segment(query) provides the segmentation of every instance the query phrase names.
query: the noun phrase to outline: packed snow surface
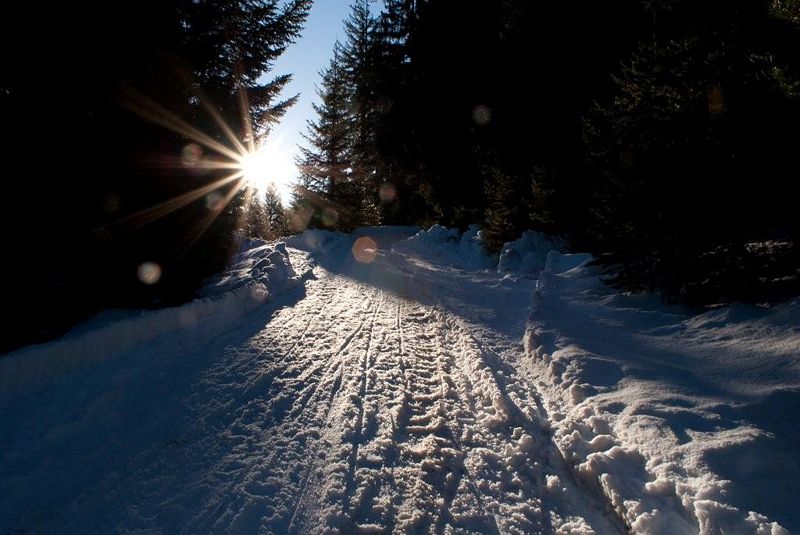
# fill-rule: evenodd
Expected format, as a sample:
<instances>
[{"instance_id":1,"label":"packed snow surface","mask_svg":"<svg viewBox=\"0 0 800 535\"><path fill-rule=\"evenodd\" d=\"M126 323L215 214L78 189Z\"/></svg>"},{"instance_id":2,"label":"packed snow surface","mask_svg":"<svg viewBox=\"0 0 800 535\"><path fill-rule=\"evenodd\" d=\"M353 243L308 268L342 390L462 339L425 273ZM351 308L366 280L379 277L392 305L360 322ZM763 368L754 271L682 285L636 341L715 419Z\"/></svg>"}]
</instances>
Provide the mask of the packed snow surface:
<instances>
[{"instance_id":1,"label":"packed snow surface","mask_svg":"<svg viewBox=\"0 0 800 535\"><path fill-rule=\"evenodd\" d=\"M773 309L729 307L698 315L607 290L584 256L559 254L560 242L530 235L509 246L521 260L498 272L496 259L483 254L477 227L462 235L444 228L362 228L350 235L314 230L289 239L285 244L247 243L231 269L209 284L201 300L176 308L96 321L61 340L0 358L0 532L439 533L779 533L798 528L797 432L793 424L798 404L798 305L792 303Z\"/></svg>"}]
</instances>

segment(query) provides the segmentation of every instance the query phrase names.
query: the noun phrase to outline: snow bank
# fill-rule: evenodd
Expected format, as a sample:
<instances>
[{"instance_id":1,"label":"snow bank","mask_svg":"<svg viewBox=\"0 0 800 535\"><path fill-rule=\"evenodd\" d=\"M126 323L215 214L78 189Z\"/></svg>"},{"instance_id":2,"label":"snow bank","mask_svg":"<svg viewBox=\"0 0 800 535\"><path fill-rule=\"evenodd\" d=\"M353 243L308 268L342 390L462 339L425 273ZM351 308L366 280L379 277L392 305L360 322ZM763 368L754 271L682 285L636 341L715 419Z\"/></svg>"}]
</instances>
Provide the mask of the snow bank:
<instances>
[{"instance_id":1,"label":"snow bank","mask_svg":"<svg viewBox=\"0 0 800 535\"><path fill-rule=\"evenodd\" d=\"M236 291L244 286L259 284L268 289L270 294L278 295L297 285L299 279L291 263L285 243L269 244L263 240L255 239L248 239L242 246L240 251L231 268L215 279L203 289L202 296L214 296Z\"/></svg>"},{"instance_id":2,"label":"snow bank","mask_svg":"<svg viewBox=\"0 0 800 535\"><path fill-rule=\"evenodd\" d=\"M70 334L54 342L28 347L0 358L0 393L54 379L71 371L133 348L161 336L179 331L193 331L207 340L228 329L231 325L266 301L298 284L301 280L293 268L284 243L270 245L262 241L246 241L230 269L214 280L201 293L202 297L181 306L159 310L117 313L107 317L99 317L77 328Z\"/></svg>"},{"instance_id":3,"label":"snow bank","mask_svg":"<svg viewBox=\"0 0 800 535\"><path fill-rule=\"evenodd\" d=\"M290 247L310 252L321 252L333 250L342 247L350 241L349 237L345 234L336 232L318 229L312 229L291 237L286 240L286 244Z\"/></svg>"},{"instance_id":4,"label":"snow bank","mask_svg":"<svg viewBox=\"0 0 800 535\"><path fill-rule=\"evenodd\" d=\"M537 276L544 267L547 256L550 251L564 251L567 243L561 238L533 231L525 231L519 239L503 244L499 258L486 253L480 230L477 225L471 225L462 236L457 229L446 228L440 225L435 225L427 230L421 230L413 236L396 244L392 248L393 252L434 261L439 264L470 269L490 269L496 267L499 273L509 272Z\"/></svg>"},{"instance_id":5,"label":"snow bank","mask_svg":"<svg viewBox=\"0 0 800 535\"><path fill-rule=\"evenodd\" d=\"M526 231L520 238L514 241L505 243L502 247L498 265L498 272L514 272L538 275L545 266L545 262L550 251L563 251L566 247L566 242L560 238L533 231Z\"/></svg>"},{"instance_id":6,"label":"snow bank","mask_svg":"<svg viewBox=\"0 0 800 535\"><path fill-rule=\"evenodd\" d=\"M354 262L358 264L371 264L377 257L382 255L381 250L389 250L394 243L407 238L418 231L418 227L398 226L384 226L380 227L371 226L356 228L352 233L348 234L318 229L311 229L287 239L287 245L294 249L307 253L307 259L310 265L318 265L335 271L346 270Z\"/></svg>"},{"instance_id":7,"label":"snow bank","mask_svg":"<svg viewBox=\"0 0 800 535\"><path fill-rule=\"evenodd\" d=\"M440 225L435 225L427 230L421 230L411 237L395 244L392 248L392 252L428 259L437 263L465 268L480 269L489 269L496 265L497 259L485 252L479 228L477 225L471 225L462 236L457 229L449 229Z\"/></svg>"},{"instance_id":8,"label":"snow bank","mask_svg":"<svg viewBox=\"0 0 800 535\"><path fill-rule=\"evenodd\" d=\"M480 228L472 224L462 236L457 229L447 228L436 224L427 230L421 230L413 236L394 245L391 251L406 255L431 260L439 264L470 269L490 269L496 266L498 273L510 272L537 276L544 266L548 253L553 250L560 251L565 249L566 243L563 239L528 230L518 239L504 244L500 254L499 263L497 257L486 253L481 235Z\"/></svg>"},{"instance_id":9,"label":"snow bank","mask_svg":"<svg viewBox=\"0 0 800 535\"><path fill-rule=\"evenodd\" d=\"M585 484L603 491L612 507L634 532L659 534L780 533L800 530L800 457L797 452L800 434L796 421L800 405L800 299L771 309L738 305L697 314L680 307L667 307L649 297L623 295L604 286L586 255L565 255L551 251L538 284L525 337L525 348L553 426L556 442Z\"/></svg>"}]
</instances>

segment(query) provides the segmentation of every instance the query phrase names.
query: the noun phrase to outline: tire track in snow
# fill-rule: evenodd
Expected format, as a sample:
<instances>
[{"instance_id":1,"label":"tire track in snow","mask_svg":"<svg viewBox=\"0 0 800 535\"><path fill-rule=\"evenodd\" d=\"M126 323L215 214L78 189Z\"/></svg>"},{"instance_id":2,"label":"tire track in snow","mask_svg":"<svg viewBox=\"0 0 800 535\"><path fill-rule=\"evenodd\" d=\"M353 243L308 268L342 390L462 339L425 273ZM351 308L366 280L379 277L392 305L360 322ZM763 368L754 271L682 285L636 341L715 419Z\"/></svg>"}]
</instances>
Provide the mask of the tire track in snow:
<instances>
[{"instance_id":1,"label":"tire track in snow","mask_svg":"<svg viewBox=\"0 0 800 535\"><path fill-rule=\"evenodd\" d=\"M327 442L325 430L329 427L330 414L336 398L341 390L346 361L345 354L355 340L358 340L367 322L365 313L361 313L358 326L347 335L332 355L322 361L311 375L317 375L317 370L321 370L320 379L310 385L307 390L310 390L299 403L298 411L301 415L309 406L318 413L322 411L323 415L317 421L317 437L314 444L308 448L304 458L311 458L310 465L303 477L303 481L292 508L292 515L287 528L288 532L296 532L300 529L297 525L297 516L303 504L307 502L307 494L320 456L319 451L321 446ZM375 306L368 304L365 308L378 310L381 301L373 296L369 302L374 302ZM320 390L320 386L332 384L332 388ZM342 316L338 316L333 319L338 322L342 321Z\"/></svg>"},{"instance_id":2,"label":"tire track in snow","mask_svg":"<svg viewBox=\"0 0 800 535\"><path fill-rule=\"evenodd\" d=\"M198 500L203 501L211 488L216 490L207 500L211 505L202 507L197 516L184 522L188 526L196 526L196 531L208 531L222 519L229 518L227 511L233 507L236 494L249 495L242 483L252 469L252 464L243 450L244 439L237 429L253 426L243 421L253 412L268 415L257 423L265 428L276 423L271 406L265 408L258 398L269 398L275 391L273 381L281 370L275 366L274 355L279 355L283 334L291 330L291 326L306 318L308 326L323 310L315 310L311 301L301 300L294 307L277 310L265 329L244 346L228 348L216 366L212 367L185 404L197 418L188 425L177 425L177 438L170 443L168 451L160 443L140 453L130 464L139 467L126 479L139 497L134 508L187 510L196 509ZM164 495L162 474L174 473L184 481L182 488L170 495ZM318 294L325 296L333 285L329 284ZM304 339L297 336L293 348ZM116 521L124 524L126 515ZM172 460L176 454L180 457L177 462Z\"/></svg>"},{"instance_id":3,"label":"tire track in snow","mask_svg":"<svg viewBox=\"0 0 800 535\"><path fill-rule=\"evenodd\" d=\"M509 471L512 465L519 464L519 454L530 453L531 444L536 446L536 460L528 459L523 468L534 466L537 470L515 470L515 478L522 482L522 489L544 489L550 486L545 481L545 477L557 476L571 496L567 501L576 509L588 509L592 527L604 533L617 533L626 532L624 524L615 513L600 489L587 488L575 476L573 468L562 456L552 437L539 395L531 381L516 375L514 368L504 362L500 355L472 334L467 326L460 320L452 316L445 316L444 321L448 331L456 339L452 345L461 348L460 371L466 380L468 374L476 376L488 391L486 399L491 399L496 416L500 416L500 422L495 421L493 427L500 423L500 428L493 430L501 442L506 441L503 451ZM538 500L540 511L552 513L549 518L545 515L532 515L539 523L538 529L547 532L556 531L565 518L552 514L558 507L549 492L541 492L523 499L524 503ZM563 509L564 496L558 496ZM514 444L517 437L525 439L525 443L521 440ZM513 434L507 435L513 428Z\"/></svg>"},{"instance_id":4,"label":"tire track in snow","mask_svg":"<svg viewBox=\"0 0 800 535\"><path fill-rule=\"evenodd\" d=\"M339 357L350 345L354 339L360 334L366 324L366 319L362 318L358 326L348 335L345 338L334 353L326 360L304 373L307 378L311 376L318 375L323 378L332 374L338 374L338 383L342 382L340 373L343 362ZM300 403L300 413L304 410L316 393L320 385L320 380L310 384L307 388L301 391L302 400ZM381 306L379 302L377 306Z\"/></svg>"},{"instance_id":5,"label":"tire track in snow","mask_svg":"<svg viewBox=\"0 0 800 535\"><path fill-rule=\"evenodd\" d=\"M214 486L222 490L211 502L217 501L192 523L200 531L216 530L225 531L232 526L247 530L261 523L259 517L274 517L266 523L282 532L281 510L285 510L295 489L307 483L287 478L287 474L300 473L307 464L304 460L314 455L308 453L319 449L318 443L324 439L324 430L333 400L341 383L342 359L338 358L358 337L361 327L346 333L342 341L340 325L349 323L348 318L358 321L362 318L361 311L345 303L332 307L323 308L331 299L327 292L315 292L306 302L305 313L293 322L296 326L299 320L319 331L307 340L318 344L308 344L300 337L286 351L297 352L291 359L278 358L272 374L277 377L271 390L262 394L257 407L258 418L239 424L237 419L232 425L246 429L253 439L231 455L223 456L217 465L227 465L238 455L244 467L230 477L215 478ZM332 353L319 352L319 344L336 348ZM279 347L284 331L280 329L275 345ZM299 392L305 392L305 399L295 396ZM298 454L298 443L306 453Z\"/></svg>"},{"instance_id":6,"label":"tire track in snow","mask_svg":"<svg viewBox=\"0 0 800 535\"><path fill-rule=\"evenodd\" d=\"M189 401L196 417L186 443L180 444L136 476L150 481L137 491L148 500L143 509L161 508L182 519L180 527L191 532L233 532L316 533L336 530L355 533L554 532L567 523L580 527L583 519L601 533L614 533L613 523L603 518L602 504L594 491L577 486L562 458L553 457L551 438L541 412L536 389L509 364L508 352L516 351L514 344L490 336L447 311L428 293L425 304L319 269L320 278L307 285L307 296L292 307L278 310L260 333L241 346L228 348ZM158 487L163 483L160 473L180 467L175 482L187 475L184 488L168 485L172 495ZM550 476L562 477L561 486L550 490Z\"/></svg>"},{"instance_id":7,"label":"tire track in snow","mask_svg":"<svg viewBox=\"0 0 800 535\"><path fill-rule=\"evenodd\" d=\"M314 474L319 455L313 455L311 463L304 478L304 482L293 509L292 516L288 529L291 534L298 529L296 525L297 515L305 500L308 489L309 482ZM321 428L327 427L328 421L335 397L341 387L344 361L341 360L336 363L336 373L338 373L336 383L337 387L335 392L332 392L325 415L325 422ZM340 355L361 332L366 324L366 319L362 319L357 328L347 337L331 359L331 361ZM371 333L374 322L384 296L381 294L372 316L372 324L368 335L371 340ZM369 342L367 348L367 353L369 350Z\"/></svg>"},{"instance_id":8,"label":"tire track in snow","mask_svg":"<svg viewBox=\"0 0 800 535\"><path fill-rule=\"evenodd\" d=\"M499 534L500 530L496 515L487 509L474 477L462 458L461 467L461 472L467 479L467 485L478 503L480 515L487 521L484 527L485 533ZM466 456L466 450L463 446L460 438L464 433L464 421L474 423L476 418L475 413L475 403L472 397L470 389L461 389L459 393L461 402L466 401L467 407L460 419L454 419L460 424L457 432L450 429L450 435L458 450ZM437 319L442 325L439 331L441 346L445 350L448 360L448 371L456 365L454 355L445 349L451 347L447 340L447 334L449 327L445 321L446 315L441 308L437 305ZM442 388L458 390L456 385L457 377L447 376L447 383L444 374L442 380ZM437 528L437 533L441 533L443 529L442 521L445 515L441 515ZM450 500L450 506L455 498L455 493ZM460 368L455 367L457 372L461 372Z\"/></svg>"},{"instance_id":9,"label":"tire track in snow","mask_svg":"<svg viewBox=\"0 0 800 535\"><path fill-rule=\"evenodd\" d=\"M359 449L364 431L364 418L367 388L367 383L370 366L370 351L372 347L375 327L375 321L385 298L382 291L378 304L372 316L370 328L367 334L368 343L365 350L360 369L361 383L358 396L360 400L358 407L358 413L354 428L355 432L352 438L352 450L349 456L348 463L348 470L346 479L345 498L352 496L356 485L355 474L358 457ZM353 514L353 505L350 501L346 501L343 512L344 518L352 518Z\"/></svg>"},{"instance_id":10,"label":"tire track in snow","mask_svg":"<svg viewBox=\"0 0 800 535\"><path fill-rule=\"evenodd\" d=\"M316 514L317 524L306 525L306 531L312 532L334 530L345 532L384 532L391 522L388 504L374 504L374 500L386 494L386 489L392 487L386 464L387 455L390 455L392 430L391 415L385 410L393 404L395 396L388 394L399 383L394 376L397 372L396 352L391 339L397 314L392 314L392 306L380 306L371 311L370 328L365 336L366 341L358 358L352 361L352 373L334 412L340 427L337 441L333 441L326 459L327 471L321 475L319 486L326 490Z\"/></svg>"},{"instance_id":11,"label":"tire track in snow","mask_svg":"<svg viewBox=\"0 0 800 535\"><path fill-rule=\"evenodd\" d=\"M283 394L292 395L298 383L296 370L309 367L309 361L314 365L336 364L336 359L327 359L317 353L307 354L298 354L295 362L286 367L279 373L277 382L285 381L261 406L261 420L254 422L257 430L271 430L265 441L244 452L249 468L245 476L232 483L230 492L224 492L220 501L230 503L225 515L209 515L219 517L213 525L214 529L225 531L225 526L241 526L245 531L247 520L252 526L257 520L247 518L248 513L255 517L255 512L249 513L248 508L264 509L263 504L251 502L267 502L274 510L281 510L283 504L291 493L291 481L276 479L276 474L292 472L291 465L298 463L297 459L283 459L285 454L297 440L301 433L306 433L300 440L305 443L313 441L318 431L313 428L317 415L303 410L295 411L297 400L291 403L293 410L289 410L290 398ZM320 323L324 325L335 323L347 309L333 309L327 314L320 313L329 300L325 292L321 292L308 302L309 308L317 308L303 317L310 316L311 323L316 318L325 317ZM247 496L247 501L243 506L227 496ZM335 337L335 330L325 328L323 332ZM257 454L262 450L267 455L261 460ZM320 374L319 378L324 381L329 374ZM201 531L206 530L207 526L200 524ZM278 361L285 363L285 358ZM286 410L279 409L285 405ZM343 344L340 351L347 345ZM277 487L281 489L275 493Z\"/></svg>"},{"instance_id":12,"label":"tire track in snow","mask_svg":"<svg viewBox=\"0 0 800 535\"><path fill-rule=\"evenodd\" d=\"M323 377L336 374L335 386L327 400L323 422L319 429L331 427L328 423L331 417L331 411L334 405L338 403L335 399L342 390L342 385L346 367L349 362L346 353L353 341L361 336L366 326L367 315L363 314L362 319L357 328L348 335L331 358L323 373ZM321 456L318 447L311 456L311 464L305 476L303 485L295 504L289 529L290 532L302 532L303 524L297 522L298 513L303 505L307 505L309 500L307 496L311 483L316 477L315 471ZM372 327L365 332L367 347L364 353L368 356ZM376 306L370 308L373 318L380 308L380 297L376 301L373 297ZM331 441L324 436L317 440L318 445L328 445ZM311 386L312 390L312 395L316 395L316 390L320 383ZM313 400L309 400L308 405L314 405Z\"/></svg>"},{"instance_id":13,"label":"tire track in snow","mask_svg":"<svg viewBox=\"0 0 800 535\"><path fill-rule=\"evenodd\" d=\"M458 432L451 429L445 418L448 408L445 404L450 397L449 376L446 359L435 343L438 328L433 310L415 305L408 322L410 332L407 336L399 305L395 321L397 335L402 397L403 401L396 419L390 476L397 490L395 507L397 519L387 531L401 532L429 528L440 533L450 522L449 508L456 494L463 471L462 453L455 436ZM483 532L492 532L490 518L481 525ZM412 386L415 394L409 393Z\"/></svg>"},{"instance_id":14,"label":"tire track in snow","mask_svg":"<svg viewBox=\"0 0 800 535\"><path fill-rule=\"evenodd\" d=\"M323 305L314 309L313 305L319 300L302 300L292 307L278 310L266 326L247 346L243 352L235 351L233 362L225 366L225 360L216 373L212 372L207 383L209 388L213 388L215 380L226 377L242 377L244 385L243 392L228 398L234 403L240 404L264 393L279 374L278 363L266 357L282 354L285 360L294 354L299 344L304 342L309 329L314 320L321 316L331 301L329 297L335 289L332 282L327 282L319 292ZM288 349L280 350L286 332L290 332L297 321L308 318L301 333L293 338L294 342ZM223 405L215 411L209 409L205 415L205 420L213 420L216 414L229 409L229 405ZM230 385L224 384L223 394L230 390ZM264 367L260 371L253 368L263 363ZM246 354L254 350L254 355ZM306 312L310 307L312 312Z\"/></svg>"}]
</instances>

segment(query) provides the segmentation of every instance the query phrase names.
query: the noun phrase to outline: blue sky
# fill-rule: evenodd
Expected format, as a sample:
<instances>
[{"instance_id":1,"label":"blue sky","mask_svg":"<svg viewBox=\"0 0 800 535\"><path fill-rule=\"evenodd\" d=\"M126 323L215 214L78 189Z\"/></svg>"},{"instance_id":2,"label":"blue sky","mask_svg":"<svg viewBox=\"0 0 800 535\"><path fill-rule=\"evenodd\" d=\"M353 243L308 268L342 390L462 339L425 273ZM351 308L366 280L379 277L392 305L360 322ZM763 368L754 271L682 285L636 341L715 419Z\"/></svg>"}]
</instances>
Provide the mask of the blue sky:
<instances>
[{"instance_id":1,"label":"blue sky","mask_svg":"<svg viewBox=\"0 0 800 535\"><path fill-rule=\"evenodd\" d=\"M287 87L284 96L289 96L300 93L299 100L287 113L282 121L274 129L267 141L268 154L275 160L273 167L274 171L279 174L276 178L284 203L288 204L291 198L289 182L293 183L297 176L294 160L297 153L297 145L303 142L301 135L306 129L306 121L314 118L312 103L317 100L315 85L320 82L319 71L326 67L331 58L334 44L337 38L344 39L343 22L348 16L350 11L350 0L315 0L301 37L278 60L270 74L275 75L286 73L293 73L293 79Z\"/></svg>"}]
</instances>

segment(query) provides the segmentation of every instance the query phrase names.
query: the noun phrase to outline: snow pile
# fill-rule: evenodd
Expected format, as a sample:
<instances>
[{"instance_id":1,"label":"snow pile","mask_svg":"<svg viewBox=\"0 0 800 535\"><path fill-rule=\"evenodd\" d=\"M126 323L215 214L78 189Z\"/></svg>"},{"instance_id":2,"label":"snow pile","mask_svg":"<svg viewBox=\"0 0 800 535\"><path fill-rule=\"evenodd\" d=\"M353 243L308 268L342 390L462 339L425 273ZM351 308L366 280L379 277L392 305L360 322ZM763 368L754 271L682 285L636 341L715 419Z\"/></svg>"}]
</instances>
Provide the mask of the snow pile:
<instances>
[{"instance_id":1,"label":"snow pile","mask_svg":"<svg viewBox=\"0 0 800 535\"><path fill-rule=\"evenodd\" d=\"M431 227L427 230L421 230L410 238L394 245L393 251L396 252L414 256L419 256L429 254L438 258L449 257L453 257L457 251L460 239L460 235L457 229L450 229L437 224Z\"/></svg>"},{"instance_id":2,"label":"snow pile","mask_svg":"<svg viewBox=\"0 0 800 535\"><path fill-rule=\"evenodd\" d=\"M297 285L299 279L291 263L285 243L269 244L265 240L255 239L249 239L244 242L231 268L218 277L203 289L202 294L206 296L214 296L238 290L243 286L258 284L268 289L271 294L278 295Z\"/></svg>"},{"instance_id":3,"label":"snow pile","mask_svg":"<svg viewBox=\"0 0 800 535\"><path fill-rule=\"evenodd\" d=\"M401 226L372 226L360 227L354 230L350 235L351 238L357 239L361 237L367 236L373 239L380 248L390 248L396 242L407 239L417 233L420 229L415 226Z\"/></svg>"},{"instance_id":4,"label":"snow pile","mask_svg":"<svg viewBox=\"0 0 800 535\"><path fill-rule=\"evenodd\" d=\"M501 250L498 266L498 272L513 272L537 275L544 267L549 251L564 251L567 242L560 238L533 231L526 231L519 239L504 244Z\"/></svg>"},{"instance_id":5,"label":"snow pile","mask_svg":"<svg viewBox=\"0 0 800 535\"><path fill-rule=\"evenodd\" d=\"M201 293L202 297L181 306L151 311L122 312L101 316L78 327L64 337L49 343L27 347L0 358L0 393L54 379L79 368L129 350L161 336L181 331L194 331L200 338L209 339L227 329L240 318L251 312L264 302L298 284L301 280L292 267L286 247L282 242L273 246L258 240L245 243L230 269L207 286Z\"/></svg>"},{"instance_id":6,"label":"snow pile","mask_svg":"<svg viewBox=\"0 0 800 535\"><path fill-rule=\"evenodd\" d=\"M496 258L486 253L480 229L477 225L470 225L466 232L462 236L458 246L458 251L459 255L462 260L462 265L466 267L481 268L493 268L497 262Z\"/></svg>"},{"instance_id":7,"label":"snow pile","mask_svg":"<svg viewBox=\"0 0 800 535\"><path fill-rule=\"evenodd\" d=\"M476 269L489 269L496 265L497 259L485 252L480 231L478 225L471 225L462 236L457 229L451 229L438 225L433 225L430 229L417 232L414 236L395 244L392 248L393 252L411 256L423 258L445 265Z\"/></svg>"},{"instance_id":8,"label":"snow pile","mask_svg":"<svg viewBox=\"0 0 800 535\"><path fill-rule=\"evenodd\" d=\"M777 534L800 530L800 458L797 452L800 436L796 420L800 405L800 300L770 309L738 305L697 314L680 307L668 307L649 297L623 295L603 286L587 255L564 255L552 251L540 277L525 338L532 374L537 376L558 446L586 484L602 491L621 518L635 533L766 533Z\"/></svg>"},{"instance_id":9,"label":"snow pile","mask_svg":"<svg viewBox=\"0 0 800 535\"><path fill-rule=\"evenodd\" d=\"M318 229L307 230L300 234L290 237L286 241L287 245L293 248L305 251L324 252L340 248L348 243L349 239L347 235L337 232Z\"/></svg>"},{"instance_id":10,"label":"snow pile","mask_svg":"<svg viewBox=\"0 0 800 535\"><path fill-rule=\"evenodd\" d=\"M357 265L368 265L375 261L376 257L384 254L382 250L389 250L394 243L407 238L418 231L418 227L396 226L359 227L349 234L319 229L311 229L287 239L287 245L297 251L303 251L310 266L321 266L338 271L350 267L353 262ZM303 261L295 256L295 260Z\"/></svg>"},{"instance_id":11,"label":"snow pile","mask_svg":"<svg viewBox=\"0 0 800 535\"><path fill-rule=\"evenodd\" d=\"M471 225L462 236L457 229L446 228L440 225L435 225L427 230L421 230L413 236L395 244L392 248L393 252L424 259L444 265L472 269L490 269L496 266L499 273L509 272L536 275L543 269L548 253L553 250L560 251L565 249L566 243L563 239L532 231L527 231L517 240L504 244L499 258L486 253L480 230L477 225Z\"/></svg>"}]
</instances>

